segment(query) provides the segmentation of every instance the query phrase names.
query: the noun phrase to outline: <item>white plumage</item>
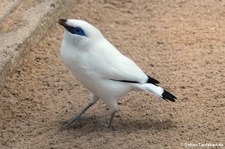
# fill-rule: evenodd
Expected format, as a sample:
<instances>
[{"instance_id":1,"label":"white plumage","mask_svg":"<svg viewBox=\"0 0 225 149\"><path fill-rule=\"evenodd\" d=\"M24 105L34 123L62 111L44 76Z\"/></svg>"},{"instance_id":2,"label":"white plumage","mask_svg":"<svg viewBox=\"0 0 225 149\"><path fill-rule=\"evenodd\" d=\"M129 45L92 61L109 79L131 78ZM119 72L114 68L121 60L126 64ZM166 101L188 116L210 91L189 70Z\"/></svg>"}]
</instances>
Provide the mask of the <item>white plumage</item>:
<instances>
[{"instance_id":1,"label":"white plumage","mask_svg":"<svg viewBox=\"0 0 225 149\"><path fill-rule=\"evenodd\" d=\"M109 122L106 126L110 128L114 115L118 108L117 99L128 92L132 90L143 90L154 94L165 99L166 100L175 101L176 97L162 88L156 85L159 82L145 74L132 60L123 55L106 39L104 37L99 30L87 22L81 20L69 19L65 20L61 19L57 22L65 27L64 37L61 46L61 56L65 64L80 82L91 91L91 102L77 115L71 119L66 122L67 126L72 124L80 119L81 115L99 99L103 100L110 108L111 112L111 116Z\"/></svg>"}]
</instances>

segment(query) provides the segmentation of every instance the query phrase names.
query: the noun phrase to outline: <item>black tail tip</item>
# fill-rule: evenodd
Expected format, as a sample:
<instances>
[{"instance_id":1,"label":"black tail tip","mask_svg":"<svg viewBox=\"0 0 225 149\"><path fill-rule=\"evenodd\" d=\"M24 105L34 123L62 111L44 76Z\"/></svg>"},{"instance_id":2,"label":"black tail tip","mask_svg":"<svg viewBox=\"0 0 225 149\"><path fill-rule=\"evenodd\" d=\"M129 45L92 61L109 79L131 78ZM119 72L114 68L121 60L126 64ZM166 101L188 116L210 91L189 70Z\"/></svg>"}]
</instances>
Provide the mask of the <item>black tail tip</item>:
<instances>
[{"instance_id":1,"label":"black tail tip","mask_svg":"<svg viewBox=\"0 0 225 149\"><path fill-rule=\"evenodd\" d=\"M169 100L170 101L175 102L175 101L177 98L172 94L165 90L164 91L162 95L162 98L167 101Z\"/></svg>"}]
</instances>

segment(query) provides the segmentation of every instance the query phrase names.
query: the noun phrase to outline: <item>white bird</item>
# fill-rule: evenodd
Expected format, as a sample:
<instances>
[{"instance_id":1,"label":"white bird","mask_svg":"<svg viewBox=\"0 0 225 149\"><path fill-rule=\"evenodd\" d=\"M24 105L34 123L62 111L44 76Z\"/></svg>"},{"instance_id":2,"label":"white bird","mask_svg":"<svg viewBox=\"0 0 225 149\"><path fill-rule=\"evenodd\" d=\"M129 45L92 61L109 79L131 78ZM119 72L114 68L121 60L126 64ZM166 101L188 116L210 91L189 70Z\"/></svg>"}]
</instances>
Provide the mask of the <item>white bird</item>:
<instances>
[{"instance_id":1,"label":"white bird","mask_svg":"<svg viewBox=\"0 0 225 149\"><path fill-rule=\"evenodd\" d=\"M91 91L91 97L90 101L86 107L79 113L66 122L66 126L69 126L80 120L82 114L98 101L100 99L104 101L104 103L108 105L111 111L111 115L109 121L105 126L108 128L112 128L112 121L115 114L118 110L118 106L117 99L128 92L134 90L141 90L146 91L164 99L174 102L176 98L175 96L157 85L159 82L146 74L130 59L119 52L102 34L99 30L92 25L87 22L82 20L68 19L59 19L58 23L64 27L65 29L60 51L62 59L64 63L78 80L88 89Z\"/></svg>"}]
</instances>

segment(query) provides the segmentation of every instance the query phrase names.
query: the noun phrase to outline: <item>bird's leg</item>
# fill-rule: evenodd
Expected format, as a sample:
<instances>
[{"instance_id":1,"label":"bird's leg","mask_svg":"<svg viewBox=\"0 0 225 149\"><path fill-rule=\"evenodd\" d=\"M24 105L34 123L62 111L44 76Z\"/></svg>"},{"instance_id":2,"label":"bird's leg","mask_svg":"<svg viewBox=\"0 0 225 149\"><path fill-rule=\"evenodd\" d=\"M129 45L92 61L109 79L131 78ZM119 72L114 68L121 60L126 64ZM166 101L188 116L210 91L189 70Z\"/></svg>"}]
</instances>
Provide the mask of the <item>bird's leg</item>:
<instances>
[{"instance_id":1,"label":"bird's leg","mask_svg":"<svg viewBox=\"0 0 225 149\"><path fill-rule=\"evenodd\" d=\"M110 128L115 131L115 129L112 124L113 119L116 112L117 111L113 111L111 114L108 124L107 121L105 125L106 128Z\"/></svg>"},{"instance_id":2,"label":"bird's leg","mask_svg":"<svg viewBox=\"0 0 225 149\"><path fill-rule=\"evenodd\" d=\"M115 129L112 124L114 116L115 116L115 114L118 110L118 105L116 101L117 100L108 100L111 101L107 103L110 107L111 110L111 114L108 122L106 121L107 122L102 125L106 128L111 128L112 130L116 130Z\"/></svg>"},{"instance_id":3,"label":"bird's leg","mask_svg":"<svg viewBox=\"0 0 225 149\"><path fill-rule=\"evenodd\" d=\"M69 126L73 124L77 121L79 121L82 115L93 105L97 102L99 98L95 95L93 94L91 94L91 100L85 108L80 111L80 113L79 113L71 118L71 119L68 120L63 123L65 126Z\"/></svg>"},{"instance_id":4,"label":"bird's leg","mask_svg":"<svg viewBox=\"0 0 225 149\"><path fill-rule=\"evenodd\" d=\"M75 121L79 121L82 115L93 105L95 104L93 103L88 103L88 104L85 108L81 110L81 112L77 114L70 119L64 122L64 124L68 126L69 125L73 124Z\"/></svg>"}]
</instances>

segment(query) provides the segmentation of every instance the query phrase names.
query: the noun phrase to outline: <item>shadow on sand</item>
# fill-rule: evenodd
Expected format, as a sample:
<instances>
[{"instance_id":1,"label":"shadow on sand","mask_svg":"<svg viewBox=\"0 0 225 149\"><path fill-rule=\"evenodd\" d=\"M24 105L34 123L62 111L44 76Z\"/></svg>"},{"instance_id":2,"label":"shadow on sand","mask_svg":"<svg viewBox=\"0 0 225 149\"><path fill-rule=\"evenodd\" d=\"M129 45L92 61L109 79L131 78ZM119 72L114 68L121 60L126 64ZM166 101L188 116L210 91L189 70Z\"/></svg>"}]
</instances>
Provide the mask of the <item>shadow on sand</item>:
<instances>
[{"instance_id":1,"label":"shadow on sand","mask_svg":"<svg viewBox=\"0 0 225 149\"><path fill-rule=\"evenodd\" d=\"M155 119L119 119L115 118L113 122L113 125L115 129L115 132L119 131L120 132L130 132L142 130L147 130L151 131L152 130L157 131L161 131L174 128L177 125L172 120L168 119L163 120ZM89 133L97 131L112 131L113 133L113 130L108 128L102 127L104 126L100 125L106 121L102 121L102 118L97 116L94 116L90 117L83 117L79 122L75 122L74 125L68 127L64 127L62 123L61 126L60 131L69 130L69 131L84 132L89 132Z\"/></svg>"}]
</instances>

